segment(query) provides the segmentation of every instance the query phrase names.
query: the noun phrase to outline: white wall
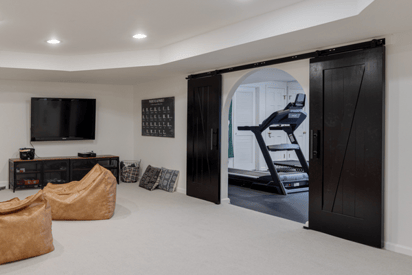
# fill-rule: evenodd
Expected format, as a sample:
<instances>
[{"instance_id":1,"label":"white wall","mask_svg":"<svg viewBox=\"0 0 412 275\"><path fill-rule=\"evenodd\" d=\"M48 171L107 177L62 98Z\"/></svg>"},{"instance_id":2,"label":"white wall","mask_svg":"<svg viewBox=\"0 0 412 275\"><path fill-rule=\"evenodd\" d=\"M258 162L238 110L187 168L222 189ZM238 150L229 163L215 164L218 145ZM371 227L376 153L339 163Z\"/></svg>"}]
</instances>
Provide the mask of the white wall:
<instances>
[{"instance_id":1,"label":"white wall","mask_svg":"<svg viewBox=\"0 0 412 275\"><path fill-rule=\"evenodd\" d=\"M186 166L187 124L187 82L184 75L180 77L170 78L154 82L144 83L140 85L136 85L134 89L134 99L135 111L134 115L135 129L134 155L135 159L141 159L142 171L144 171L148 165L176 170L180 171L177 189L179 192L186 193ZM175 138L154 137L142 136L141 131L141 100L148 99L166 97L175 97Z\"/></svg>"},{"instance_id":2,"label":"white wall","mask_svg":"<svg viewBox=\"0 0 412 275\"><path fill-rule=\"evenodd\" d=\"M412 115L410 111L412 104L412 33L404 33L395 35L389 39L390 43L387 47L386 82L386 130L385 137L386 141L385 158L385 243L386 249L412 255L412 217L410 213L412 208L412 183L410 171L412 152L412 130L410 122ZM158 166L172 166L181 171L182 175L186 175L186 104L187 100L186 95L187 84L183 77L141 85L135 88L135 98L136 110L135 117L137 129L136 130L135 157L140 156L144 161L144 165L151 164ZM178 120L176 138L172 140L153 138L142 138L140 132L140 100L142 99L176 95L177 116ZM223 90L222 100L223 104L222 117L222 147L221 164L222 202L228 201L228 176L226 172L228 167L227 150L228 131L227 118L231 98L237 87L254 70L224 74L223 79ZM272 67L282 69L295 77L307 94L309 90L309 59L277 65ZM185 178L182 177L179 182L179 188L184 191L186 185Z\"/></svg>"},{"instance_id":3,"label":"white wall","mask_svg":"<svg viewBox=\"0 0 412 275\"><path fill-rule=\"evenodd\" d=\"M76 156L78 152L92 150L99 154L109 154L118 155L122 159L133 159L133 134L133 86L96 85L86 84L11 81L0 81L0 150L1 154L0 163L0 185L8 185L8 159L18 157L18 149L22 147L30 147L30 103L31 97L61 97L84 98L95 98L97 107L96 128L96 139L92 141L64 141L32 142L36 149L36 154L41 157L58 156Z\"/></svg>"},{"instance_id":4,"label":"white wall","mask_svg":"<svg viewBox=\"0 0 412 275\"><path fill-rule=\"evenodd\" d=\"M385 239L387 249L407 254L412 256L412 182L411 172L412 156L412 129L411 125L412 115L411 111L412 101L412 32L395 35L392 39L393 43L387 46L386 62L386 132L385 137L386 141L385 160Z\"/></svg>"}]
</instances>

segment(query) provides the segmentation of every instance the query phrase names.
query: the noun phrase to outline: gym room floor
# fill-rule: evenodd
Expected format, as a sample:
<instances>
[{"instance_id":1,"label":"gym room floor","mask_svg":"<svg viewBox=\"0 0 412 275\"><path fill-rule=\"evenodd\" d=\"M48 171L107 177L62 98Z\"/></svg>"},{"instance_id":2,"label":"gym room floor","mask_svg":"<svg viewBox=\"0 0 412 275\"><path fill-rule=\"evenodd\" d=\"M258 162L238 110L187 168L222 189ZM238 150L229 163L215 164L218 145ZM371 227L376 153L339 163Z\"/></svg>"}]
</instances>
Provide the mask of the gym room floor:
<instances>
[{"instance_id":1,"label":"gym room floor","mask_svg":"<svg viewBox=\"0 0 412 275\"><path fill-rule=\"evenodd\" d=\"M309 192L296 193L290 194L286 196L277 194L272 192L257 189L233 184L228 184L228 195L230 199L230 203L233 205L245 208L263 213L297 222L304 224L308 221Z\"/></svg>"}]
</instances>

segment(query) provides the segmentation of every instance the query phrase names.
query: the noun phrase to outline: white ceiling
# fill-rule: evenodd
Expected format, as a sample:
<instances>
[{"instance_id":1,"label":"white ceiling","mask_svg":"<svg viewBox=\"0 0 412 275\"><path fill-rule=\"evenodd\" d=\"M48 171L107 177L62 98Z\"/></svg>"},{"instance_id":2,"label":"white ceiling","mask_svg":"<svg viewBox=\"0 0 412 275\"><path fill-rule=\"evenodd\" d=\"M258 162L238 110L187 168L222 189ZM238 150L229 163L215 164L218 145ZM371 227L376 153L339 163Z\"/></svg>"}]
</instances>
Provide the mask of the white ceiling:
<instances>
[{"instance_id":1,"label":"white ceiling","mask_svg":"<svg viewBox=\"0 0 412 275\"><path fill-rule=\"evenodd\" d=\"M158 1L150 0L40 0L1 0L0 5L0 50L5 51L60 55L78 55L156 49L174 43L256 16L297 3L304 0L169 0ZM50 38L56 38L62 41L60 45L51 46L45 43ZM143 40L137 40L131 37L137 33L145 33L148 37Z\"/></svg>"},{"instance_id":2,"label":"white ceiling","mask_svg":"<svg viewBox=\"0 0 412 275\"><path fill-rule=\"evenodd\" d=\"M64 42L60 46L74 48L65 52L41 52L42 47L49 51L48 47L43 41L50 37L44 37L38 46L31 48L31 41L27 41L27 48L21 48L22 52L18 52L20 34L23 28L17 33L7 35L11 41L4 42L4 29L9 23L6 11L1 7L4 3L15 13L27 14L31 13L20 6L21 2L28 3L32 2L41 3L59 3L64 6L73 5L71 11L82 8L84 2L88 8L92 2L110 3L106 0L96 1L61 1L52 0L31 1L0 1L0 10L3 20L0 24L0 79L115 84L129 85L174 76L180 76L274 58L292 54L380 37L388 37L388 44L393 39L390 34L412 31L412 0L308 0L277 10L222 27L196 36L196 27L190 30L194 36L159 49L147 49L141 48L137 51L125 51L120 53L111 45L116 53L98 54L97 50L91 54L77 55L77 46L65 42L66 38L60 37ZM166 33L172 23L179 25L175 13L170 12L162 18L153 12L150 18L155 16ZM251 0L220 0L219 3L234 2L241 4L258 2ZM37 21L30 24L31 28L26 27L26 31L38 32L39 27ZM200 21L207 27L210 22L203 18L209 18L206 12ZM87 53L86 48L93 47L90 40L87 45L81 46L81 50ZM75 20L72 25L74 30L81 29ZM133 1L110 1L113 8L115 3L124 3ZM90 25L96 27L91 12ZM132 35L140 30L136 28L129 31ZM276 1L261 1L263 6L267 2L283 3ZM163 1L165 2L184 3L185 1ZM220 9L220 4L214 4L216 9ZM118 16L110 22L121 20ZM200 3L208 1L186 1ZM37 12L47 13L37 8ZM105 38L95 37L96 41ZM215 21L212 15L209 21ZM141 42L132 40L135 44ZM186 13L190 11L188 6Z\"/></svg>"}]
</instances>

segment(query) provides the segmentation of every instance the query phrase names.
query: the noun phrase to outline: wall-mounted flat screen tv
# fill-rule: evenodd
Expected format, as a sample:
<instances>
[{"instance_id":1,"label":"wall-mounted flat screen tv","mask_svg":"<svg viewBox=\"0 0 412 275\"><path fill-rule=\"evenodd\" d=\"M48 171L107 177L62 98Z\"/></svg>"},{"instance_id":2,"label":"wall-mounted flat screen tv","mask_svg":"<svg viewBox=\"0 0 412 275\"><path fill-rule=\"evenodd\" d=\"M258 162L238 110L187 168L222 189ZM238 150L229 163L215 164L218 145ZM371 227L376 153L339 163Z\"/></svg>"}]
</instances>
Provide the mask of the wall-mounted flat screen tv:
<instances>
[{"instance_id":1,"label":"wall-mounted flat screen tv","mask_svg":"<svg viewBox=\"0 0 412 275\"><path fill-rule=\"evenodd\" d=\"M44 141L67 140L95 140L96 105L96 99L82 99L60 98L31 98L31 141Z\"/></svg>"}]
</instances>

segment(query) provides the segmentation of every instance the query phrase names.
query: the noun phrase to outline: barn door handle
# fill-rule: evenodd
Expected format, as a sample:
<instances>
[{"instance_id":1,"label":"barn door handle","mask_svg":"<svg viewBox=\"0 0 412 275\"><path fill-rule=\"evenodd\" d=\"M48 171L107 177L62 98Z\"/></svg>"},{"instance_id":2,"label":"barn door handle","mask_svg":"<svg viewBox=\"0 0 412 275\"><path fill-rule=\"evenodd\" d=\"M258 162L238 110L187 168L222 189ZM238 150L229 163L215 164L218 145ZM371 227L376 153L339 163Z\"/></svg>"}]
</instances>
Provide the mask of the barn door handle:
<instances>
[{"instance_id":1,"label":"barn door handle","mask_svg":"<svg viewBox=\"0 0 412 275\"><path fill-rule=\"evenodd\" d=\"M310 140L311 138L310 147L310 159L312 159L319 158L320 154L319 155L320 143L320 130L315 131L311 130L310 131Z\"/></svg>"},{"instance_id":2,"label":"barn door handle","mask_svg":"<svg viewBox=\"0 0 412 275\"><path fill-rule=\"evenodd\" d=\"M217 149L217 150L219 149L218 146L218 129L215 129L211 128L211 146L210 150Z\"/></svg>"},{"instance_id":3,"label":"barn door handle","mask_svg":"<svg viewBox=\"0 0 412 275\"><path fill-rule=\"evenodd\" d=\"M211 140L210 138L211 142L211 145L210 150L213 150L213 128L211 128Z\"/></svg>"}]
</instances>

